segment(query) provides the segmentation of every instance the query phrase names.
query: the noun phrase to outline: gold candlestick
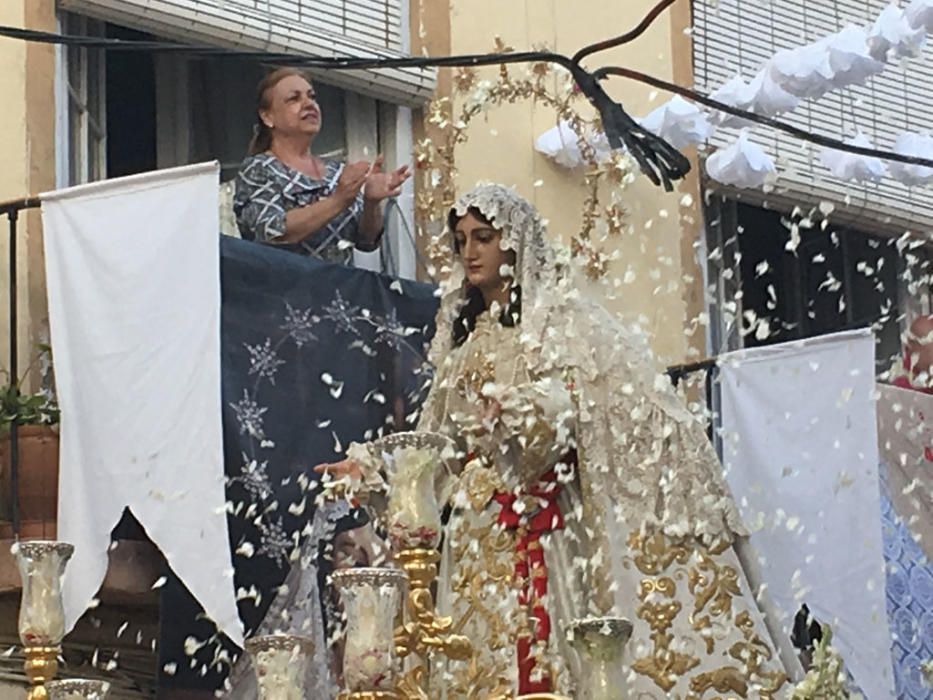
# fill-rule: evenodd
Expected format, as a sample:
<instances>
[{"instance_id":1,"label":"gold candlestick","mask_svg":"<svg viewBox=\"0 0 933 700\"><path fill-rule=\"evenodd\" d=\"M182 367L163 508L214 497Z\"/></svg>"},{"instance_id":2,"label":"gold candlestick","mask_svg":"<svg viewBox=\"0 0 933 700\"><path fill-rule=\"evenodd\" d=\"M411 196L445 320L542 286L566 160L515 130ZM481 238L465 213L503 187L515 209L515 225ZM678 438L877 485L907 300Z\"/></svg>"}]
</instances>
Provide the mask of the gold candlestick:
<instances>
[{"instance_id":1,"label":"gold candlestick","mask_svg":"<svg viewBox=\"0 0 933 700\"><path fill-rule=\"evenodd\" d=\"M387 436L373 443L372 450L381 457L389 477L388 521L391 546L399 566L408 576L409 587L405 609L407 617L394 635L399 658L417 656L421 660L401 676L397 689L398 697L415 700L427 699L425 690L428 661L433 654L440 653L453 660L467 660L473 655L472 644L465 636L452 634L453 624L452 618L436 615L432 586L437 578L440 555L437 549L441 535L440 503L445 500L449 479L459 466L454 443L445 435L426 432L404 432Z\"/></svg>"},{"instance_id":2,"label":"gold candlestick","mask_svg":"<svg viewBox=\"0 0 933 700\"><path fill-rule=\"evenodd\" d=\"M25 649L26 660L23 668L32 685L26 700L49 700L45 684L56 676L58 665L57 660L61 650L60 645L65 633L65 622L61 583L65 568L74 550L73 546L67 543L50 541L15 542L11 550L17 562L22 583L22 592L18 624L18 632Z\"/></svg>"}]
</instances>

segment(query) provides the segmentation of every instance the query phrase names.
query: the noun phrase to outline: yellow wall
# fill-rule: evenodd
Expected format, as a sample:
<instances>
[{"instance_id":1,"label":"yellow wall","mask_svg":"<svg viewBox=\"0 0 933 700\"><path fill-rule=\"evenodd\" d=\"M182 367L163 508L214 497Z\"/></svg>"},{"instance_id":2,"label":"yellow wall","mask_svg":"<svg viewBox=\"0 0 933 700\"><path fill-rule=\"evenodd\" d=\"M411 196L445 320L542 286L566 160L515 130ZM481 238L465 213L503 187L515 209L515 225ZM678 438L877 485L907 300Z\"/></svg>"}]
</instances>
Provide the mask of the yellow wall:
<instances>
[{"instance_id":1,"label":"yellow wall","mask_svg":"<svg viewBox=\"0 0 933 700\"><path fill-rule=\"evenodd\" d=\"M615 243L622 256L610 274L621 278L627 270L636 275L633 282L622 287L620 298L612 305L623 314L645 315L655 336L654 347L667 362L678 362L689 355L684 326L699 310L699 279L691 261L694 226L681 222L680 203L686 191L697 197L695 178L678 193L667 194L640 176L625 194L633 230ZM553 110L528 101L496 108L471 123L468 142L457 150L460 190L480 180L496 180L515 187L532 200L549 221L551 233L567 237L579 230L585 194L580 173L566 170L532 149L536 137L557 123ZM657 0L627 0L621 3L598 0L451 0L450 38L452 53L476 53L490 51L497 34L508 46L521 50L543 45L570 56L581 46L627 31L639 22ZM682 32L683 15L669 12L633 44L591 57L589 66L622 65L668 79L689 74L689 41ZM620 100L631 115L642 117L669 97L655 93L645 85L613 78L607 85L612 96ZM702 351L702 331L692 338ZM487 69L481 76L494 78L495 69ZM692 275L694 282L685 284L684 275Z\"/></svg>"},{"instance_id":2,"label":"yellow wall","mask_svg":"<svg viewBox=\"0 0 933 700\"><path fill-rule=\"evenodd\" d=\"M0 203L54 188L55 179L54 126L54 51L52 47L5 39L0 42L0 184ZM40 220L38 210L21 214L18 224L17 248L19 291L20 370L24 370L33 355L33 347L46 320L46 309ZM0 4L0 24L47 30L55 30L54 0L3 0ZM8 272L8 223L6 217L0 217L0 351L0 367L7 368L9 355Z\"/></svg>"}]
</instances>

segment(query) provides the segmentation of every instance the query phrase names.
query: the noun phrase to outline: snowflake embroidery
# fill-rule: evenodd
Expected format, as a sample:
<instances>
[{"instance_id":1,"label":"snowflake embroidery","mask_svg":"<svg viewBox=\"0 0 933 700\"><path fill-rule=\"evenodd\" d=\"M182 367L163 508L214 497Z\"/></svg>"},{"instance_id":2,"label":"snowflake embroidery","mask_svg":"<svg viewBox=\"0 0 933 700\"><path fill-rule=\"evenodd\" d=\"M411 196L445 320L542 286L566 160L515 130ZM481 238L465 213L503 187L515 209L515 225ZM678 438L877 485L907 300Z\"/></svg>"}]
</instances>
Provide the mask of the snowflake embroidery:
<instances>
[{"instance_id":1,"label":"snowflake embroidery","mask_svg":"<svg viewBox=\"0 0 933 700\"><path fill-rule=\"evenodd\" d=\"M312 331L313 326L318 322L319 318L313 315L310 308L304 310L296 309L286 302L286 314L285 323L281 328L286 331L291 338L299 348L318 339Z\"/></svg>"},{"instance_id":2,"label":"snowflake embroidery","mask_svg":"<svg viewBox=\"0 0 933 700\"><path fill-rule=\"evenodd\" d=\"M324 318L333 321L339 331L347 332L355 335L359 335L359 331L354 324L354 317L360 310L346 301L337 290L334 300L324 309Z\"/></svg>"},{"instance_id":3,"label":"snowflake embroidery","mask_svg":"<svg viewBox=\"0 0 933 700\"><path fill-rule=\"evenodd\" d=\"M261 537L261 542L258 550L260 554L274 561L280 568L284 568L288 565L294 545L292 538L285 532L281 517L273 522L261 522L259 526Z\"/></svg>"},{"instance_id":4,"label":"snowflake embroidery","mask_svg":"<svg viewBox=\"0 0 933 700\"><path fill-rule=\"evenodd\" d=\"M234 409L240 429L240 434L247 433L257 440L265 440L262 415L266 413L268 409L260 406L251 398L245 388L243 398L236 403L228 404Z\"/></svg>"},{"instance_id":5,"label":"snowflake embroidery","mask_svg":"<svg viewBox=\"0 0 933 700\"><path fill-rule=\"evenodd\" d=\"M250 355L250 364L249 375L257 374L261 377L268 378L271 384L275 384L274 377L276 370L285 362L280 359L271 345L271 339L267 338L264 344L252 346L248 344L244 344Z\"/></svg>"},{"instance_id":6,"label":"snowflake embroidery","mask_svg":"<svg viewBox=\"0 0 933 700\"><path fill-rule=\"evenodd\" d=\"M260 463L255 460L246 461L244 455L244 463L239 476L234 477L231 481L241 483L245 489L254 499L261 500L265 500L273 496L273 488L268 473L268 462L264 462Z\"/></svg>"},{"instance_id":7,"label":"snowflake embroidery","mask_svg":"<svg viewBox=\"0 0 933 700\"><path fill-rule=\"evenodd\" d=\"M376 338L376 343L384 343L394 350L400 350L402 345L402 341L406 334L405 328L398 321L396 309L393 308L390 312L389 316L383 320L383 325L378 326Z\"/></svg>"}]
</instances>

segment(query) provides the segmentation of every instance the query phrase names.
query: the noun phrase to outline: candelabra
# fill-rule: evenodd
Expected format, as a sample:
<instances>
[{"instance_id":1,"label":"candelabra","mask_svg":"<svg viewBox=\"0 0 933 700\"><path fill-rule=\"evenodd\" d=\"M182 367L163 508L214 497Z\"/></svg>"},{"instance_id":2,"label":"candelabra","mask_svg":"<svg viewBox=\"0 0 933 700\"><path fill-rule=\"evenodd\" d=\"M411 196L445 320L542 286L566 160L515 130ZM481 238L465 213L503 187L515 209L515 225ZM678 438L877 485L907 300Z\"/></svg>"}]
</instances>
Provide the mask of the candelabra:
<instances>
[{"instance_id":1,"label":"candelabra","mask_svg":"<svg viewBox=\"0 0 933 700\"><path fill-rule=\"evenodd\" d=\"M441 521L438 494L445 491L445 481L453 472L455 450L449 438L440 434L407 432L390 435L373 444L373 451L380 456L390 480L387 514L389 539L398 569L352 569L334 574L335 585L340 589L348 620L344 666L345 689L338 700L429 700L428 689L430 660L438 653L452 660L469 660L474 653L471 641L453 632L454 620L436 613L433 589L438 573ZM568 631L572 644L580 654L581 674L576 680L579 700L618 700L624 683L622 653L633 629L628 619L606 617L573 621ZM406 582L407 588L401 624L394 629L394 655L389 638ZM521 695L515 700L568 700L561 695L547 693ZM397 669L397 661L408 659L408 668L403 673Z\"/></svg>"},{"instance_id":2,"label":"candelabra","mask_svg":"<svg viewBox=\"0 0 933 700\"><path fill-rule=\"evenodd\" d=\"M75 548L68 543L49 541L28 541L14 544L11 550L17 562L22 582L22 592L18 624L18 631L25 650L25 672L31 684L26 700L48 700L49 695L45 685L55 677L58 667L58 659L65 630L64 610L61 584L66 565Z\"/></svg>"}]
</instances>

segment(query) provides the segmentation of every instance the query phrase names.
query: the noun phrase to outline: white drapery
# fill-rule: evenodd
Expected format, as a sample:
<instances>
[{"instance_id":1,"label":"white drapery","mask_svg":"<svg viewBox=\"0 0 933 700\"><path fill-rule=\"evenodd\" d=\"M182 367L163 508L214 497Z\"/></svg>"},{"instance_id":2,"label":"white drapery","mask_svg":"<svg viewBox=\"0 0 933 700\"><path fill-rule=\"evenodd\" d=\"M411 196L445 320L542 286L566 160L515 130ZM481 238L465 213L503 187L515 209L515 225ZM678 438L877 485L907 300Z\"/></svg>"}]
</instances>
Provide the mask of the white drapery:
<instances>
[{"instance_id":1,"label":"white drapery","mask_svg":"<svg viewBox=\"0 0 933 700\"><path fill-rule=\"evenodd\" d=\"M772 599L789 626L796 611L805 603L817 620L832 625L834 641L855 680L869 700L894 700L894 689L886 608L878 465L879 460L874 399L874 339L869 331L854 331L730 354L721 362L723 459L730 485L752 534L750 540L760 559L761 572Z\"/></svg>"},{"instance_id":2,"label":"white drapery","mask_svg":"<svg viewBox=\"0 0 933 700\"><path fill-rule=\"evenodd\" d=\"M58 537L75 545L64 588L67 630L84 613L106 575L111 532L128 506L174 570L217 625L235 643L242 644L242 627L237 614L225 506L221 412L218 163L208 163L90 184L42 195L42 208L51 338L61 413Z\"/></svg>"}]
</instances>

